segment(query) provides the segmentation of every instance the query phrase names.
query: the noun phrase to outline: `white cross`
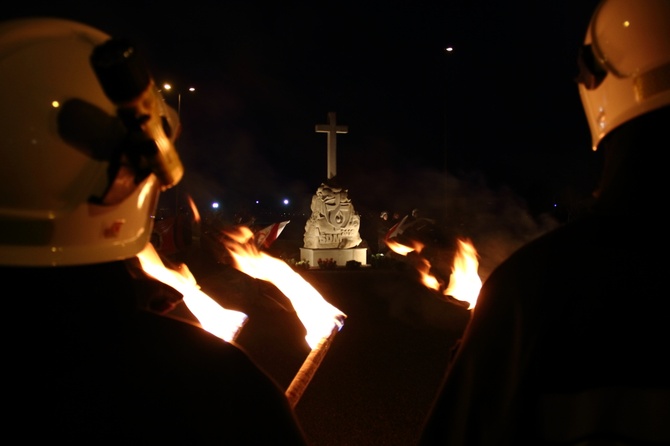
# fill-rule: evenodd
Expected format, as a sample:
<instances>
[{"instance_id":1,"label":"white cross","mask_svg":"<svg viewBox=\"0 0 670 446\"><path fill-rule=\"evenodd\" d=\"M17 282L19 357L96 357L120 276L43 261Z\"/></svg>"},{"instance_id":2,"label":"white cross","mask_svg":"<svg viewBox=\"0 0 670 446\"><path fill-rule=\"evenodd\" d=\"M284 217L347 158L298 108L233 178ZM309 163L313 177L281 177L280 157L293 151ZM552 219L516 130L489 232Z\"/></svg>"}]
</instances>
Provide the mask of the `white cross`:
<instances>
[{"instance_id":1,"label":"white cross","mask_svg":"<svg viewBox=\"0 0 670 446\"><path fill-rule=\"evenodd\" d=\"M336 126L336 112L328 112L328 124L317 124L315 127L315 131L321 133L328 133L327 146L327 178L330 179L336 176L337 173L336 168L336 134L345 134L349 131L347 126Z\"/></svg>"}]
</instances>

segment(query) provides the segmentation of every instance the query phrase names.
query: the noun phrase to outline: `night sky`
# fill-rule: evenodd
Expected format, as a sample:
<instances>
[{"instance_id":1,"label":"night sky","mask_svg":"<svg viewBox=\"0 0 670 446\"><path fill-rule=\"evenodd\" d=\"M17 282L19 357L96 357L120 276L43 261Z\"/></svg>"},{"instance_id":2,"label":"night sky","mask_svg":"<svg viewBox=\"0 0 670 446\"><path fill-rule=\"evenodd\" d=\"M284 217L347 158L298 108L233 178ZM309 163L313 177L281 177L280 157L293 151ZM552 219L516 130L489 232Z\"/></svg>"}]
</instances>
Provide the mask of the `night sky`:
<instances>
[{"instance_id":1,"label":"night sky","mask_svg":"<svg viewBox=\"0 0 670 446\"><path fill-rule=\"evenodd\" d=\"M1 11L0 18L31 15L64 17L82 21L115 36L133 39L144 50L157 82L170 81L181 94L181 116L184 130L178 146L187 172L181 187L198 201L221 200L231 209L249 205L257 198L273 205L285 196L293 199L293 212L308 211L311 195L326 178L326 135L314 131L315 124L326 124L328 111L336 111L338 124L348 126L349 134L338 136L338 179L360 211L397 210L404 213L417 206L435 213L461 202L488 202L504 195L536 216L547 212L562 219L589 198L598 178L601 160L590 149L590 139L575 84L576 55L596 0L530 1L446 0L438 2L188 2L168 9L168 3L85 1L27 2ZM165 96L176 108L175 92Z\"/></svg>"}]
</instances>

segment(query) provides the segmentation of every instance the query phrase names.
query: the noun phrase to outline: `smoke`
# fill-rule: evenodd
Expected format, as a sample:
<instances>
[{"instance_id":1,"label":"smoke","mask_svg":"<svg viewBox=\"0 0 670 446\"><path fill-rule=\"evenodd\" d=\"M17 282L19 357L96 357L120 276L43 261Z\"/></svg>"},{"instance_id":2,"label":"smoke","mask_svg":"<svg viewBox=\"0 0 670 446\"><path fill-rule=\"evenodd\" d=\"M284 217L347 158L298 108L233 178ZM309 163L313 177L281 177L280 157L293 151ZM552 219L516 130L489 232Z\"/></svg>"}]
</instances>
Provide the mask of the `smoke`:
<instances>
[{"instance_id":1,"label":"smoke","mask_svg":"<svg viewBox=\"0 0 670 446\"><path fill-rule=\"evenodd\" d=\"M479 255L479 275L484 281L494 268L520 247L561 224L555 217L546 213L538 214L532 213L525 199L516 194L510 187L504 185L492 187L482 173L472 173L456 176L429 169L421 169L398 176L387 171L376 174L374 181L369 175L362 181L353 178L349 196L357 210L378 217L380 210L399 211L401 217L410 213L412 209L418 209L421 217L429 218L435 221L435 242L437 246L427 247L425 255L431 262L434 270L444 276L449 277L457 238L466 238L472 241ZM366 223L373 223L373 219L368 219Z\"/></svg>"},{"instance_id":2,"label":"smoke","mask_svg":"<svg viewBox=\"0 0 670 446\"><path fill-rule=\"evenodd\" d=\"M559 226L560 222L547 213L535 215L530 211L525 200L517 195L508 186L501 186L495 189L489 187L481 175L476 174L467 178L458 179L452 178L447 181L451 185L452 197L447 197L446 210L446 220L452 219L457 226L455 236L471 238L480 258L479 275L484 281L494 268L520 247L543 234Z\"/></svg>"},{"instance_id":3,"label":"smoke","mask_svg":"<svg viewBox=\"0 0 670 446\"><path fill-rule=\"evenodd\" d=\"M483 174L474 172L458 176L426 168L401 173L387 169L372 172L363 169L347 177L339 177L339 183L349 191L349 196L356 212L361 215L361 236L372 246L376 245L376 227L381 211L398 212L401 217L410 213L414 209L418 209L420 216L434 220L434 238L432 246L427 246L424 254L430 261L437 274L449 278L457 239L466 238L472 241L479 256L479 275L484 281L493 269L524 244L557 227L561 224L554 216L546 213L537 214L530 210L526 200L504 185L492 186ZM310 213L309 204L320 183L310 187L306 182L298 181L300 188L293 183L282 189L289 189L296 204L290 230L285 231L282 238L295 238L297 248L302 246L304 220ZM183 190L195 194L196 202L204 205L210 200L231 195L231 190L212 177L191 171L187 176ZM259 185L265 185L270 190L282 190L281 186L275 183L272 176L252 169L230 169L245 172L244 186L238 189L251 189L250 184L255 184L253 190L258 191ZM234 204L228 202L229 212L234 212Z\"/></svg>"}]
</instances>

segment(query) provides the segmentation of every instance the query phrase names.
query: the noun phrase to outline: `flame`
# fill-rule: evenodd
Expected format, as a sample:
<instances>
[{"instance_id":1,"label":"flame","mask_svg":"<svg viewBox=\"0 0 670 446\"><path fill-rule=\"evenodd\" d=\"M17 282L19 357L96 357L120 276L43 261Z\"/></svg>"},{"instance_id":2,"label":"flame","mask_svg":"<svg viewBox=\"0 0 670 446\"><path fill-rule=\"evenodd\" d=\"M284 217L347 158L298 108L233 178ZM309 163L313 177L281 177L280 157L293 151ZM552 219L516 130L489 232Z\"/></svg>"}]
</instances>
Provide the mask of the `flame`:
<instances>
[{"instance_id":1,"label":"flame","mask_svg":"<svg viewBox=\"0 0 670 446\"><path fill-rule=\"evenodd\" d=\"M393 240L386 240L386 244L393 252L407 257L411 253L415 253L414 259L416 262L416 270L420 273L421 281L428 288L439 291L440 287L440 283L436 277L430 274L431 264L428 260L420 255L425 245L418 241L412 240L407 241L411 244L411 246L405 245Z\"/></svg>"},{"instance_id":2,"label":"flame","mask_svg":"<svg viewBox=\"0 0 670 446\"><path fill-rule=\"evenodd\" d=\"M251 277L273 283L291 302L307 333L305 338L311 349L315 349L321 340L330 336L335 327L340 330L346 315L323 299L319 293L284 261L273 257L259 250L253 242L253 233L248 227L240 226L225 233L231 239L226 241L226 246L233 259L235 268Z\"/></svg>"},{"instance_id":3,"label":"flame","mask_svg":"<svg viewBox=\"0 0 670 446\"><path fill-rule=\"evenodd\" d=\"M189 204L189 206L193 214L193 218L196 223L199 223L201 220L200 214L194 201L190 195L187 195L187 200Z\"/></svg>"},{"instance_id":4,"label":"flame","mask_svg":"<svg viewBox=\"0 0 670 446\"><path fill-rule=\"evenodd\" d=\"M417 269L421 276L421 280L424 285L429 288L435 290L439 291L440 287L440 283L436 277L430 274L431 265L429 261L424 258L420 258L417 265Z\"/></svg>"},{"instance_id":5,"label":"flame","mask_svg":"<svg viewBox=\"0 0 670 446\"><path fill-rule=\"evenodd\" d=\"M221 306L199 288L193 275L185 264L180 265L181 272L165 267L153 245L149 243L138 255L142 268L147 274L179 291L183 296L183 301L200 323L203 329L228 342L234 340L247 319L247 315L238 311L226 309Z\"/></svg>"},{"instance_id":6,"label":"flame","mask_svg":"<svg viewBox=\"0 0 670 446\"><path fill-rule=\"evenodd\" d=\"M411 252L415 252L419 253L423 250L424 245L417 241L409 241L413 246L407 246L393 240L386 240L386 245L393 251L401 255L405 256Z\"/></svg>"},{"instance_id":7,"label":"flame","mask_svg":"<svg viewBox=\"0 0 670 446\"><path fill-rule=\"evenodd\" d=\"M443 295L452 297L467 304L469 310L474 308L481 288L482 282L478 274L478 253L469 239L458 239L458 249L454 259L448 287L443 291ZM411 246L404 245L394 240L387 240L386 244L395 253L406 256L413 252L416 254L416 267L421 277L421 282L428 288L439 291L441 287L441 283L434 275L430 274L431 266L430 262L420 255L424 245L416 241L409 241Z\"/></svg>"},{"instance_id":8,"label":"flame","mask_svg":"<svg viewBox=\"0 0 670 446\"><path fill-rule=\"evenodd\" d=\"M464 240L458 239L459 248L455 256L448 287L443 293L458 299L469 303L468 309L474 308L482 285L482 282L477 272L479 264L477 252L470 240Z\"/></svg>"}]
</instances>

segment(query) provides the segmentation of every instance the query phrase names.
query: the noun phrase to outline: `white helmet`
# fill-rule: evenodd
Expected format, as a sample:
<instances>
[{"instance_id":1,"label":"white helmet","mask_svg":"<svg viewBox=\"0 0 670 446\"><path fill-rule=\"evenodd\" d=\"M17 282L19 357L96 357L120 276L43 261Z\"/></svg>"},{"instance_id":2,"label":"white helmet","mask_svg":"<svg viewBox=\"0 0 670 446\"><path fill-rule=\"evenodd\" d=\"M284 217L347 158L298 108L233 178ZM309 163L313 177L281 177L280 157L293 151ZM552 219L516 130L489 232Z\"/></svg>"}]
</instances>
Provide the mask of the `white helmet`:
<instances>
[{"instance_id":1,"label":"white helmet","mask_svg":"<svg viewBox=\"0 0 670 446\"><path fill-rule=\"evenodd\" d=\"M142 60L133 46L83 24L61 19L35 18L9 21L0 24L0 106L5 109L0 120L0 265L33 266L89 264L130 258L143 249L150 240L154 212L160 192L177 183L183 175L183 168L173 144L179 128L177 114L165 104Z\"/></svg>"},{"instance_id":2,"label":"white helmet","mask_svg":"<svg viewBox=\"0 0 670 446\"><path fill-rule=\"evenodd\" d=\"M580 62L579 91L590 128L594 151L608 133L622 124L640 115L670 104L670 0L604 0L599 5L592 16L585 40L585 45Z\"/></svg>"}]
</instances>

